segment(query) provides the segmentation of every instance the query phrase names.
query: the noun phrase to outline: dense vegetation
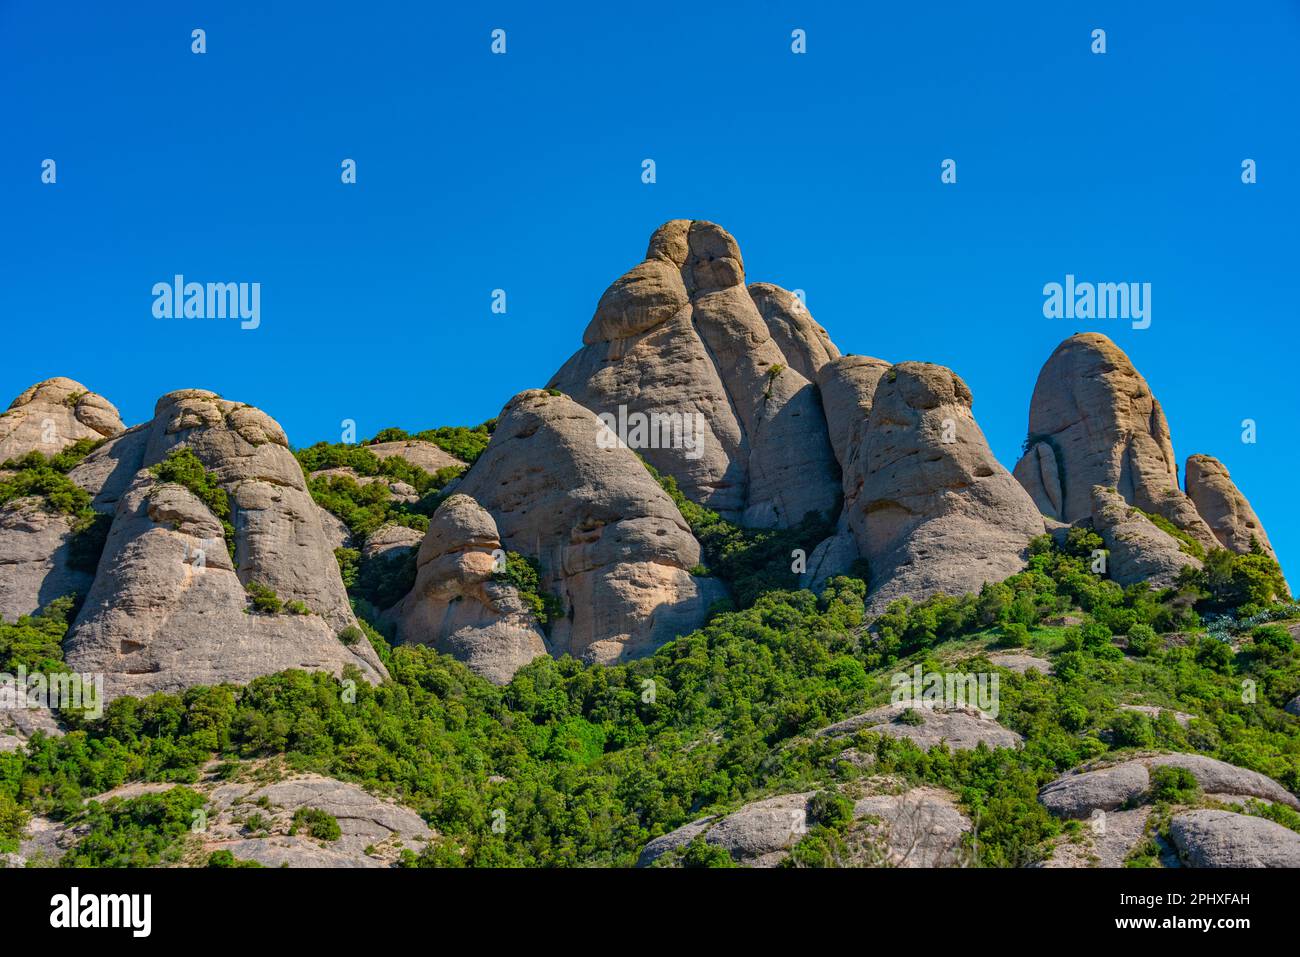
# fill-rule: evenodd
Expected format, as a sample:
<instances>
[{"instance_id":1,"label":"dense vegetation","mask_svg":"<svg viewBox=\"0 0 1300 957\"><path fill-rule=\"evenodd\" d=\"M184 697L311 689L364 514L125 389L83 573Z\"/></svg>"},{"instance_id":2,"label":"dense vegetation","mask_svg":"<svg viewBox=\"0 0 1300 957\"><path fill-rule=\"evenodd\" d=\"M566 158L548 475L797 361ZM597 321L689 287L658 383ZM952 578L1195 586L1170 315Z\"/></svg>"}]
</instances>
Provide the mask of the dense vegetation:
<instances>
[{"instance_id":1,"label":"dense vegetation","mask_svg":"<svg viewBox=\"0 0 1300 957\"><path fill-rule=\"evenodd\" d=\"M1157 595L1142 587L1122 589L1085 571L1090 542L1082 532L1061 547L1039 539L1027 571L966 598L896 603L868 628L860 579L840 578L819 598L807 592L768 591L745 610L718 613L705 627L666 646L650 658L610 668L539 658L502 689L490 685L453 660L422 648L396 648L387 657L393 680L375 689L360 682L353 702L329 675L286 672L237 688L224 686L113 702L98 722L70 717L75 730L61 739L34 738L27 754L0 755L0 839L12 840L25 814L80 815L82 799L135 779L194 782L205 761L284 754L291 767L321 771L399 796L422 813L443 837L407 863L447 866L629 864L648 839L699 815L772 793L830 787L859 772L834 758L846 743L808 736L818 727L889 699L889 675L914 663L942 672L954 659L1011 642L1054 657L1054 676L1003 674L999 720L1028 738L1023 750L921 751L911 744L860 731L851 743L876 755L876 770L950 788L979 824L973 855L984 865L1025 864L1042 855L1044 842L1063 827L1035 800L1038 789L1062 771L1109 752L1152 747L1201 751L1265 773L1300 791L1300 734L1280 706L1300 688L1300 655L1281 626L1244 622L1231 645L1205 632L1193 609L1203 600L1192 586ZM88 816L100 839L69 862L165 860L152 837L129 855L121 852L140 821L159 820L164 833L178 819L144 806ZM801 844L794 863L834 862L842 821L828 804L825 817ZM49 650L53 619L2 627L0 647ZM1135 698L1193 714L1189 727L1116 707ZM1226 579L1251 578L1251 555L1225 560ZM705 848L694 848L682 863L724 864ZM1291 615L1293 606L1272 602L1255 617ZM1140 645L1141 654L1124 654L1123 635ZM1256 683L1258 701L1242 694L1246 679ZM1050 624L1068 610L1078 624ZM499 810L505 828L491 827Z\"/></svg>"}]
</instances>

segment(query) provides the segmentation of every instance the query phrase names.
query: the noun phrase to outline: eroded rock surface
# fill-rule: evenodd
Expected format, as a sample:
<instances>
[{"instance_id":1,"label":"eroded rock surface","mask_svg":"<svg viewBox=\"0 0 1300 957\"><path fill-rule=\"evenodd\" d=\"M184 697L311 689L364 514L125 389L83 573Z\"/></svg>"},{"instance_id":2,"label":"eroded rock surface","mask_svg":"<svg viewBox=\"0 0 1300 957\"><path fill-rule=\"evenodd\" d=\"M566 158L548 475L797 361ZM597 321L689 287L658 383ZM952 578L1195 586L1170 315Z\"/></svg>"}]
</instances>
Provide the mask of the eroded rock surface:
<instances>
[{"instance_id":1,"label":"eroded rock surface","mask_svg":"<svg viewBox=\"0 0 1300 957\"><path fill-rule=\"evenodd\" d=\"M33 385L16 398L0 417L0 462L21 457L32 450L50 456L82 439L98 440L116 435L124 428L117 409L105 398L88 390L80 383L66 377L55 377Z\"/></svg>"},{"instance_id":2,"label":"eroded rock surface","mask_svg":"<svg viewBox=\"0 0 1300 957\"><path fill-rule=\"evenodd\" d=\"M1031 400L1026 453L1015 468L1015 475L1043 514L1071 525L1093 513L1091 491L1095 485L1116 489L1123 500L1148 512L1164 516L1207 548L1216 545L1216 539L1188 497L1178 487L1176 460L1165 415L1148 384L1124 353L1104 335L1089 332L1075 335L1060 344L1041 370Z\"/></svg>"},{"instance_id":3,"label":"eroded rock surface","mask_svg":"<svg viewBox=\"0 0 1300 957\"><path fill-rule=\"evenodd\" d=\"M1170 836L1186 866L1201 868L1300 868L1300 834L1267 819L1220 810L1200 809L1174 815L1170 822Z\"/></svg>"},{"instance_id":4,"label":"eroded rock surface","mask_svg":"<svg viewBox=\"0 0 1300 957\"><path fill-rule=\"evenodd\" d=\"M1221 546L1240 554L1248 554L1256 543L1271 559L1276 557L1263 526L1249 503L1233 482L1226 468L1214 457L1198 454L1189 457L1186 464L1185 477L1187 494Z\"/></svg>"},{"instance_id":5,"label":"eroded rock surface","mask_svg":"<svg viewBox=\"0 0 1300 957\"><path fill-rule=\"evenodd\" d=\"M1144 581L1157 590L1174 585L1183 567L1201 568L1202 562L1187 551L1182 543L1158 527L1138 509L1132 506L1114 489L1096 486L1092 490L1093 500L1092 523L1108 549L1107 572L1113 580L1124 586Z\"/></svg>"},{"instance_id":6,"label":"eroded rock surface","mask_svg":"<svg viewBox=\"0 0 1300 957\"><path fill-rule=\"evenodd\" d=\"M700 548L675 505L633 453L614 442L598 440L599 419L566 396L535 390L517 395L504 409L490 443L453 495L436 512L418 558L417 585L397 610L401 640L442 646L481 672L497 675L539 651L535 624L523 630L506 592L479 592L490 583L492 551L498 547L537 560L541 570L541 588L561 600L563 613L549 624L549 650L590 661L609 662L650 653L665 641L696 628L721 591L718 582L689 573L700 561ZM488 669L474 662L508 635L509 654Z\"/></svg>"},{"instance_id":7,"label":"eroded rock surface","mask_svg":"<svg viewBox=\"0 0 1300 957\"><path fill-rule=\"evenodd\" d=\"M811 380L814 370L839 353L794 296L769 284L746 290L741 254L735 239L714 223L674 219L660 227L652 237L644 261L614 282L601 298L583 338L585 344L548 383L595 413L676 416L700 426L701 442L689 444L671 439L634 445L654 467L675 477L686 496L748 526L796 526L808 512L831 515L839 504L839 480L817 389Z\"/></svg>"},{"instance_id":8,"label":"eroded rock surface","mask_svg":"<svg viewBox=\"0 0 1300 957\"><path fill-rule=\"evenodd\" d=\"M971 412L972 396L966 384L948 368L924 363L906 362L892 367L877 384L862 449L845 476L847 515L871 574L869 601L873 611L880 611L894 598L977 592L985 582L998 582L1023 568L1028 541L1044 532L1043 521L1026 492L995 459Z\"/></svg>"},{"instance_id":9,"label":"eroded rock surface","mask_svg":"<svg viewBox=\"0 0 1300 957\"><path fill-rule=\"evenodd\" d=\"M160 400L147 431L142 467L118 502L98 574L64 649L72 670L106 673L106 696L180 690L195 684L238 683L289 668L322 669L339 675L350 664L371 681L383 675L383 667L367 641L344 646L339 633L356 623L316 507L280 427L264 413L197 389L168 394ZM221 522L193 493L179 485L159 481L149 469L181 445L192 451L229 496L234 541L229 543ZM250 581L272 589L282 601L302 602L311 614L264 614L251 611L245 587Z\"/></svg>"}]
</instances>

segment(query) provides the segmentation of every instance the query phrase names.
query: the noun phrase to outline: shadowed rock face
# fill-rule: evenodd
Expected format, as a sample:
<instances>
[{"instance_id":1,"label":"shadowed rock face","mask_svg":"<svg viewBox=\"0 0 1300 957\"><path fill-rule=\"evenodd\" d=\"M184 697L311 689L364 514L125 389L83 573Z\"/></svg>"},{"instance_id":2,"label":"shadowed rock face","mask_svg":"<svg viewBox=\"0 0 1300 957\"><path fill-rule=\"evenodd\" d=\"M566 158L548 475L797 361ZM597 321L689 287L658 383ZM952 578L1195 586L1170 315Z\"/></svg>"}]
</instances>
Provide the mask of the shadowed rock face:
<instances>
[{"instance_id":1,"label":"shadowed rock face","mask_svg":"<svg viewBox=\"0 0 1300 957\"><path fill-rule=\"evenodd\" d=\"M764 527L796 526L808 512L832 513L839 500L837 471L814 378L817 369L839 352L796 297L768 283L746 290L741 252L734 239L718 225L701 221L671 220L652 235L645 260L613 283L601 298L583 338L585 344L549 383L595 413L636 412L703 416L703 448L637 448L656 469L675 477L686 496L746 525Z\"/></svg>"},{"instance_id":2,"label":"shadowed rock face","mask_svg":"<svg viewBox=\"0 0 1300 957\"><path fill-rule=\"evenodd\" d=\"M978 591L983 583L1000 581L1023 568L1026 544L1044 530L1043 520L1026 493L994 458L971 412L972 395L965 383L950 370L938 365L907 362L892 367L877 386L861 451L846 477L846 513L861 552L870 564L870 602L879 611L892 599L905 595L920 599L933 593L958 594Z\"/></svg>"},{"instance_id":3,"label":"shadowed rock face","mask_svg":"<svg viewBox=\"0 0 1300 957\"><path fill-rule=\"evenodd\" d=\"M1217 547L1217 540L1186 495L1178 487L1176 462L1166 418L1150 387L1125 354L1105 335L1084 332L1061 342L1041 371L1032 397L1029 420L1029 447L1013 472L1044 515L1070 524L1091 515L1091 491L1094 485L1116 489L1125 501L1151 513L1162 515L1207 547Z\"/></svg>"},{"instance_id":4,"label":"shadowed rock face","mask_svg":"<svg viewBox=\"0 0 1300 957\"><path fill-rule=\"evenodd\" d=\"M7 411L0 415L0 462L20 457L32 451L52 455L82 439L100 440L120 433L124 427L116 408L103 397L89 391L80 383L68 378L55 377L33 385L14 400Z\"/></svg>"},{"instance_id":5,"label":"shadowed rock face","mask_svg":"<svg viewBox=\"0 0 1300 957\"><path fill-rule=\"evenodd\" d=\"M338 635L356 623L315 506L280 427L261 411L198 390L171 393L158 402L153 421L139 433L142 466L117 501L108 541L92 588L65 647L67 661L74 670L106 673L106 695L143 694L227 681L240 683L288 668L323 669L339 675L349 664L373 681L385 671L365 639L348 647ZM234 562L229 555L221 523L198 498L182 486L158 481L148 469L180 445L191 449L229 495L234 531ZM251 613L244 586L251 581L270 587L282 600L303 602L311 615Z\"/></svg>"},{"instance_id":6,"label":"shadowed rock face","mask_svg":"<svg viewBox=\"0 0 1300 957\"><path fill-rule=\"evenodd\" d=\"M494 549L501 548L538 560L542 571L542 590L558 596L564 613L549 625L549 650L601 663L647 654L669 639L698 627L720 587L714 580L694 578L688 571L700 561L700 548L676 507L630 450L599 439L602 424L591 412L565 396L534 390L517 395L504 409L488 447L434 517L419 554L416 586L398 607L399 636L403 641L433 644L452 653L492 680L506 681L518 667L547 650L539 628L511 587L492 581Z\"/></svg>"},{"instance_id":7,"label":"shadowed rock face","mask_svg":"<svg viewBox=\"0 0 1300 957\"><path fill-rule=\"evenodd\" d=\"M13 501L0 509L0 620L12 622L24 615L33 614L57 598L73 593L85 593L90 584L91 574L74 568L71 561L73 521L69 516L51 511L40 498L26 497Z\"/></svg>"},{"instance_id":8,"label":"shadowed rock face","mask_svg":"<svg viewBox=\"0 0 1300 957\"><path fill-rule=\"evenodd\" d=\"M1189 457L1186 466L1186 492L1222 547L1241 554L1249 553L1255 543L1271 558L1276 557L1262 524L1246 499L1234 484L1226 468L1214 457L1198 454Z\"/></svg>"}]
</instances>

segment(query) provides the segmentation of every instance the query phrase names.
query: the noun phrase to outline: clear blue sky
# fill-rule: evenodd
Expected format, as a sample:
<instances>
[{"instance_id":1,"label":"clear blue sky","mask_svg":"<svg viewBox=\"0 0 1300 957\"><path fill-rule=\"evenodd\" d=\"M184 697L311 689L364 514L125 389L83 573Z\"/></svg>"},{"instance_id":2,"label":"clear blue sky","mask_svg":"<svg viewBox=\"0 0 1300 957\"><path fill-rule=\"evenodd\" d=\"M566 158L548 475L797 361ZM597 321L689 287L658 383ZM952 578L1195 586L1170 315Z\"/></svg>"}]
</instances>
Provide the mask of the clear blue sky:
<instances>
[{"instance_id":1,"label":"clear blue sky","mask_svg":"<svg viewBox=\"0 0 1300 957\"><path fill-rule=\"evenodd\" d=\"M1059 339L1088 327L1110 334L1133 358L1167 409L1180 462L1194 451L1219 456L1257 508L1294 580L1300 557L1300 523L1294 503L1296 391L1300 3L1272 0L1230 5L1149 3L648 4L617 12L612 5L193 2L76 3L0 0L0 309L5 319L0 405L39 378L67 374L113 400L130 423L147 418L159 394L199 386L267 409L299 445L338 437L340 419L355 418L363 436L389 425L417 428L484 421L518 390L543 384L576 347L602 289L640 259L652 228L674 216L717 220L740 239L750 279L806 289L810 309L844 351L949 364L973 387L977 417L1005 465L1017 457L1036 373ZM180 271L190 279L262 282L262 326L154 320L150 287ZM1041 286L1069 272L1083 279L1153 283L1152 328L1043 318ZM507 29L508 54L490 55L489 32ZM958 160L958 184L940 184L940 161ZM340 184L340 162L358 161L358 185ZM1240 442L1240 420L1258 420L1258 444ZM807 30L808 54L790 53L790 31ZM1240 162L1255 158L1260 182L1242 185ZM508 315L491 314L492 289L507 290ZM40 183L42 159L57 160L58 184ZM1108 53L1090 53L1090 31L1106 29ZM207 30L207 54L189 52L194 27ZM641 160L656 159L658 183L641 184Z\"/></svg>"}]
</instances>

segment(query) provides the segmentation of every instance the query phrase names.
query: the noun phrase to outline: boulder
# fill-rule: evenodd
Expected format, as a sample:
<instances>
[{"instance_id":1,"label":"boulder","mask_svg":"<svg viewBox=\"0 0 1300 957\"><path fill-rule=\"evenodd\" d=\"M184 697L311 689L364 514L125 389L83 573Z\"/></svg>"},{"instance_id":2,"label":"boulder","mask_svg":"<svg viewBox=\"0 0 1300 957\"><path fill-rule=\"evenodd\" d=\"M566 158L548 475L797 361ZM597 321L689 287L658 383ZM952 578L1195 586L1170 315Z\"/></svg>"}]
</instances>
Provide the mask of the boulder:
<instances>
[{"instance_id":1,"label":"boulder","mask_svg":"<svg viewBox=\"0 0 1300 957\"><path fill-rule=\"evenodd\" d=\"M1300 834L1282 825L1266 819L1227 811L1203 809L1184 812L1173 816L1169 826L1170 836L1186 866L1200 868L1300 868Z\"/></svg>"},{"instance_id":2,"label":"boulder","mask_svg":"<svg viewBox=\"0 0 1300 957\"><path fill-rule=\"evenodd\" d=\"M969 857L964 845L964 836L972 830L971 821L958 808L952 795L940 789L929 787L918 787L899 793L870 795L855 802L853 816L861 821L850 835L850 843L867 851L855 863L871 866L922 868L963 866Z\"/></svg>"},{"instance_id":3,"label":"boulder","mask_svg":"<svg viewBox=\"0 0 1300 957\"><path fill-rule=\"evenodd\" d=\"M98 440L118 434L124 427L116 408L100 395L89 391L80 383L66 377L55 377L33 385L16 398L0 417L0 462L16 459L34 450L50 456L82 439Z\"/></svg>"},{"instance_id":4,"label":"boulder","mask_svg":"<svg viewBox=\"0 0 1300 957\"><path fill-rule=\"evenodd\" d=\"M815 735L835 737L866 730L896 738L910 740L923 750L945 743L952 750L972 750L982 743L991 748L1016 748L1023 744L1023 736L1000 725L987 714L976 709L918 707L913 708L900 704L890 704L819 729ZM920 722L914 724L902 719L903 711L911 711Z\"/></svg>"},{"instance_id":5,"label":"boulder","mask_svg":"<svg viewBox=\"0 0 1300 957\"><path fill-rule=\"evenodd\" d=\"M662 426L639 438L629 428L624 439L660 472L673 476L686 496L748 526L787 527L799 524L808 512L832 516L838 509L839 480L817 389L808 374L835 353L834 346L792 295L769 285L747 291L739 246L727 232L711 222L673 220L659 228L651 238L645 260L614 283L601 298L580 349L548 383L593 412L621 420L654 415L660 423L688 423L690 428Z\"/></svg>"},{"instance_id":6,"label":"boulder","mask_svg":"<svg viewBox=\"0 0 1300 957\"><path fill-rule=\"evenodd\" d=\"M1203 562L1186 551L1186 546L1157 526L1138 509L1130 505L1115 489L1096 486L1092 489L1093 499L1092 525L1102 538L1108 551L1107 571L1111 579L1124 586L1145 581L1157 590L1173 586L1183 567L1201 568Z\"/></svg>"},{"instance_id":7,"label":"boulder","mask_svg":"<svg viewBox=\"0 0 1300 957\"><path fill-rule=\"evenodd\" d=\"M778 796L750 803L725 816L701 818L649 842L638 857L637 866L642 867L652 865L670 851L682 848L701 835L706 843L725 849L738 864L754 867L775 867L810 828L808 805L813 791Z\"/></svg>"},{"instance_id":8,"label":"boulder","mask_svg":"<svg viewBox=\"0 0 1300 957\"><path fill-rule=\"evenodd\" d=\"M1096 810L1109 812L1140 801L1148 791L1150 784L1149 773L1145 764L1139 761L1129 761L1110 767L1089 771L1068 773L1045 786L1039 793L1039 800L1053 815L1066 818L1087 818Z\"/></svg>"},{"instance_id":9,"label":"boulder","mask_svg":"<svg viewBox=\"0 0 1300 957\"><path fill-rule=\"evenodd\" d=\"M105 697L180 690L196 684L239 683L289 668L320 669L339 675L350 665L369 681L382 677L385 670L367 641L344 645L339 635L357 625L315 505L280 427L264 413L197 389L164 395L147 430L143 466L118 502L94 584L65 644L65 657L73 671L105 673ZM159 481L149 469L182 445L192 451L229 497L233 541L208 507L184 486ZM266 586L282 600L303 603L310 614L253 613L245 587L249 582Z\"/></svg>"},{"instance_id":10,"label":"boulder","mask_svg":"<svg viewBox=\"0 0 1300 957\"><path fill-rule=\"evenodd\" d=\"M542 590L558 598L564 612L549 624L549 649L556 655L568 653L590 662L610 662L650 653L666 641L699 627L710 603L722 595L720 583L689 573L700 561L700 548L675 505L633 453L618 444L592 413L565 396L534 389L514 397L503 411L491 441L452 496L437 509L419 553L416 587L395 609L401 640L443 646L482 673L489 673L473 661L501 636L494 631L505 615L512 636L507 666L541 651L535 623L499 608L500 594L477 594L493 573L491 551L499 547L539 562ZM468 639L478 651L451 646ZM468 588L475 602L458 602ZM518 628L527 625L531 636L525 642ZM448 604L466 604L466 608L448 610Z\"/></svg>"},{"instance_id":11,"label":"boulder","mask_svg":"<svg viewBox=\"0 0 1300 957\"><path fill-rule=\"evenodd\" d=\"M368 536L361 550L362 557L367 560L378 558L389 560L397 559L420 546L425 536L424 532L408 527L389 524L380 527Z\"/></svg>"},{"instance_id":12,"label":"boulder","mask_svg":"<svg viewBox=\"0 0 1300 957\"><path fill-rule=\"evenodd\" d=\"M210 800L214 813L209 819L204 848L206 853L224 849L240 860L256 861L267 867L349 867L370 868L392 866L404 850L416 853L435 835L418 814L394 802L372 795L355 785L311 773L261 787L244 783L220 785L211 790ZM323 811L337 820L341 834L337 840L322 841L300 833L291 835L293 814L304 807ZM243 823L252 811L259 811L268 825L264 836L253 835Z\"/></svg>"},{"instance_id":13,"label":"boulder","mask_svg":"<svg viewBox=\"0 0 1300 957\"><path fill-rule=\"evenodd\" d=\"M1023 569L1028 541L1044 531L1043 520L1027 494L995 459L971 412L972 396L966 384L948 368L924 363L907 362L892 367L876 387L864 444L845 476L846 514L870 571L869 609L876 614L895 598L977 592L985 582L998 582Z\"/></svg>"},{"instance_id":14,"label":"boulder","mask_svg":"<svg viewBox=\"0 0 1300 957\"><path fill-rule=\"evenodd\" d=\"M1186 493L1222 547L1241 554L1248 554L1256 543L1270 559L1276 556L1261 523L1249 503L1234 484L1226 468L1212 456L1196 454L1188 458L1185 471Z\"/></svg>"},{"instance_id":15,"label":"boulder","mask_svg":"<svg viewBox=\"0 0 1300 957\"><path fill-rule=\"evenodd\" d=\"M495 521L489 512L468 495L454 494L442 503L431 519L430 527L419 546L416 583L411 592L388 614L395 621L399 638L407 643L427 644L466 663L475 672L496 684L507 684L517 670L548 651L542 628L514 586L497 579L498 560L504 553Z\"/></svg>"},{"instance_id":16,"label":"boulder","mask_svg":"<svg viewBox=\"0 0 1300 957\"><path fill-rule=\"evenodd\" d=\"M1031 401L1026 451L1014 473L1044 515L1071 525L1092 513L1091 489L1095 486L1114 488L1125 501L1149 513L1162 515L1206 547L1215 547L1216 539L1190 500L1178 487L1176 463L1166 417L1147 383L1128 358L1111 340L1097 332L1074 335L1059 345L1040 372Z\"/></svg>"},{"instance_id":17,"label":"boulder","mask_svg":"<svg viewBox=\"0 0 1300 957\"><path fill-rule=\"evenodd\" d=\"M967 859L962 840L972 826L949 793L932 787L904 788L895 781L875 777L865 782L869 788L887 784L890 790L858 797L853 804L853 821L846 830L842 866L871 867L931 867L960 865ZM649 866L700 837L705 843L724 849L740 866L766 868L778 866L815 823L809 811L813 791L776 796L747 804L727 815L700 818L648 843L638 858L637 867Z\"/></svg>"}]
</instances>

